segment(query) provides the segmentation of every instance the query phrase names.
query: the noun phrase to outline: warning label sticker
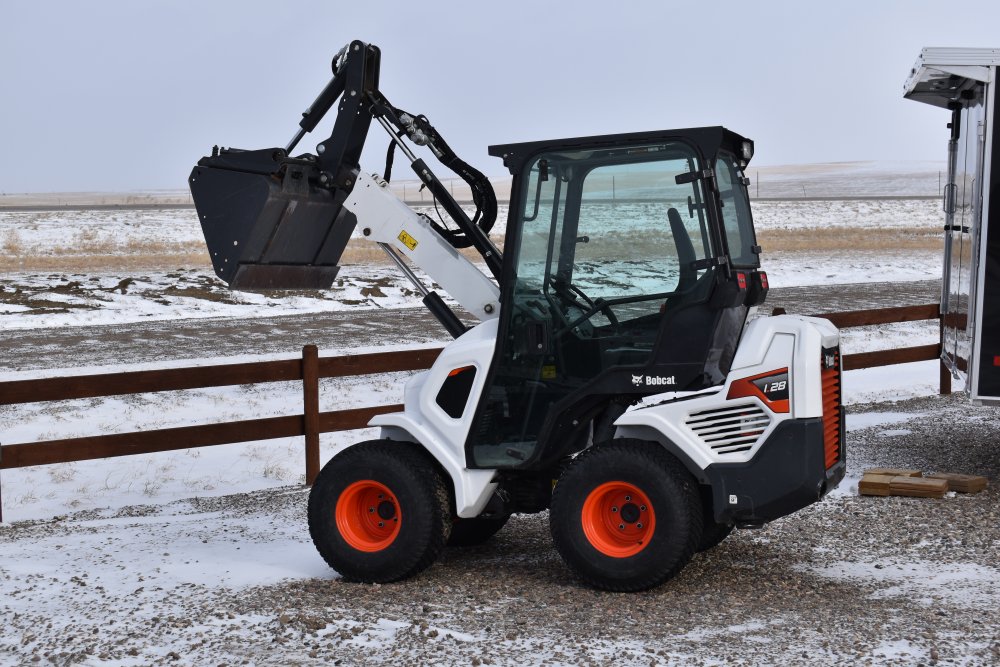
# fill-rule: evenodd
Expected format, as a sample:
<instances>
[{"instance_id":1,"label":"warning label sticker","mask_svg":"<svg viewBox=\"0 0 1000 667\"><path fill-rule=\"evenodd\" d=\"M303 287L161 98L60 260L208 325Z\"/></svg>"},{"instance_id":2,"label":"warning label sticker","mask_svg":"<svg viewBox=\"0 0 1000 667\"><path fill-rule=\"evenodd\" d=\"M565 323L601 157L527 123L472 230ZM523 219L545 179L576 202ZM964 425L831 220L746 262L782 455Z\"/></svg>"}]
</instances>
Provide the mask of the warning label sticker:
<instances>
[{"instance_id":1,"label":"warning label sticker","mask_svg":"<svg viewBox=\"0 0 1000 667\"><path fill-rule=\"evenodd\" d=\"M400 233L397 238L411 251L415 250L418 244L418 241L407 233L404 229Z\"/></svg>"}]
</instances>

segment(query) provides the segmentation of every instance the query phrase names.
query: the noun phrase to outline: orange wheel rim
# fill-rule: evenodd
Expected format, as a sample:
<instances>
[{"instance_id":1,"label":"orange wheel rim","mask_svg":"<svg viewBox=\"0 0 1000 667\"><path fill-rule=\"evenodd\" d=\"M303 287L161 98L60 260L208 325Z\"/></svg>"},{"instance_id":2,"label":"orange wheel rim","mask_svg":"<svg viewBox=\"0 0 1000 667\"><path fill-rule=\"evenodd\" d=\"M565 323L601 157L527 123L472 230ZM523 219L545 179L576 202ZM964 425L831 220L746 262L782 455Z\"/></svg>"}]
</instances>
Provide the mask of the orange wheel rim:
<instances>
[{"instance_id":1,"label":"orange wheel rim","mask_svg":"<svg viewBox=\"0 0 1000 667\"><path fill-rule=\"evenodd\" d=\"M398 501L386 485L373 480L362 480L350 484L339 496L335 510L335 516L337 527L341 535L350 546L360 551L371 552L381 551L391 545L398 535L401 524L401 514Z\"/></svg>"},{"instance_id":2,"label":"orange wheel rim","mask_svg":"<svg viewBox=\"0 0 1000 667\"><path fill-rule=\"evenodd\" d=\"M584 502L581 517L584 534L591 545L601 553L609 557L624 558L632 556L646 548L655 530L655 513L647 495L635 485L620 481L613 481L602 484L591 491Z\"/></svg>"}]
</instances>

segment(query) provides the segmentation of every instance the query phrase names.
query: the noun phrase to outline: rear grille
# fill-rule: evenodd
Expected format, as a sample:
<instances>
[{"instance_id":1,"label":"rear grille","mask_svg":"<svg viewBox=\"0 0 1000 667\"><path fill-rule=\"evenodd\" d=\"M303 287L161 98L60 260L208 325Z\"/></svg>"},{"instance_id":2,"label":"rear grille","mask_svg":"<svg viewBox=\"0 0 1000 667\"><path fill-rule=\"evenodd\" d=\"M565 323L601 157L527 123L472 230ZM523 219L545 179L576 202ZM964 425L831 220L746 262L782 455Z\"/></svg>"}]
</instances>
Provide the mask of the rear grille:
<instances>
[{"instance_id":1,"label":"rear grille","mask_svg":"<svg viewBox=\"0 0 1000 667\"><path fill-rule=\"evenodd\" d=\"M718 454L733 454L750 450L757 442L770 423L770 418L764 410L753 404L742 404L718 409L707 410L691 413L685 423L702 441Z\"/></svg>"},{"instance_id":2,"label":"rear grille","mask_svg":"<svg viewBox=\"0 0 1000 667\"><path fill-rule=\"evenodd\" d=\"M842 407L842 392L839 348L831 351L824 351L824 358L833 357L833 366L829 368L826 359L821 360L821 366L823 405L824 442L825 468L829 469L842 459L843 430Z\"/></svg>"}]
</instances>

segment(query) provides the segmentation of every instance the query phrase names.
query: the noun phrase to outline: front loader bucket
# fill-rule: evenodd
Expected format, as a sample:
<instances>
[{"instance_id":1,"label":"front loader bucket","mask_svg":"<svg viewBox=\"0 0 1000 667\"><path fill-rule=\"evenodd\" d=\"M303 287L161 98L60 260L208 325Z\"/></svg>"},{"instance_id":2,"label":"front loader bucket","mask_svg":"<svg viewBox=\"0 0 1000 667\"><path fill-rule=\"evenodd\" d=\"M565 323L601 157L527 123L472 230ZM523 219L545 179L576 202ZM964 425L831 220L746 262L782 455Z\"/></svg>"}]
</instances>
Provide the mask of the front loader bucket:
<instances>
[{"instance_id":1,"label":"front loader bucket","mask_svg":"<svg viewBox=\"0 0 1000 667\"><path fill-rule=\"evenodd\" d=\"M330 287L339 270L338 262L356 225L356 217L343 207L343 193L316 185L319 170L307 159L288 159L280 149L245 151L231 149L202 159L191 172L189 184L216 275L235 290L325 289Z\"/></svg>"}]
</instances>

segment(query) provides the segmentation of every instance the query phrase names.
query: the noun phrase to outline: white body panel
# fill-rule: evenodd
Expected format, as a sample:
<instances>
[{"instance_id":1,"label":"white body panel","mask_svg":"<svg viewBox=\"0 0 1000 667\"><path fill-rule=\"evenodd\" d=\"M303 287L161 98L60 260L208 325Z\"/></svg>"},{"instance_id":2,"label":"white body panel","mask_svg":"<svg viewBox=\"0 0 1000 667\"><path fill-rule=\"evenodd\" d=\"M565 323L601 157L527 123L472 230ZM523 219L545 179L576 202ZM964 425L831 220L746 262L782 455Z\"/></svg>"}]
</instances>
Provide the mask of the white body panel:
<instances>
[{"instance_id":1,"label":"white body panel","mask_svg":"<svg viewBox=\"0 0 1000 667\"><path fill-rule=\"evenodd\" d=\"M672 401L679 394L664 394L650 397L638 408L630 410L617 420L617 437L630 437L655 431L680 448L702 469L714 462L741 462L750 460L777 425L788 418L823 417L820 349L839 346L839 333L827 320L785 315L756 319L747 326L725 385L688 400ZM467 518L479 516L496 487L494 470L471 470L466 468L465 445L494 351L498 322L492 320L481 324L447 346L430 370L413 377L405 386L404 412L375 417L369 425L381 427L383 438L418 442L437 460L452 480L455 493L457 516ZM688 424L693 413L732 406L744 413L749 407L762 428L755 444L748 449L711 445L703 439L704 429L700 431ZM728 390L733 381L788 367L790 381L788 413L773 413L761 399L754 397L725 400ZM476 375L464 413L457 419L449 416L436 402L438 392L452 370L474 365Z\"/></svg>"},{"instance_id":2,"label":"white body panel","mask_svg":"<svg viewBox=\"0 0 1000 667\"><path fill-rule=\"evenodd\" d=\"M429 223L411 209L389 190L385 181L360 173L351 194L344 204L356 216L366 237L375 242L389 244L422 269L464 308L481 321L496 318L499 312L499 289L485 274L462 255L432 228Z\"/></svg>"},{"instance_id":3,"label":"white body panel","mask_svg":"<svg viewBox=\"0 0 1000 667\"><path fill-rule=\"evenodd\" d=\"M498 323L495 318L477 326L448 345L428 371L418 374L409 380L404 389L404 412L377 416L369 424L382 427L382 437L415 441L421 444L441 465L451 478L454 486L457 513L459 517L470 518L479 515L496 487L493 470L467 470L464 447L483 388L494 350ZM457 419L450 417L436 402L438 392L452 370L475 365L476 375L464 413Z\"/></svg>"},{"instance_id":4,"label":"white body panel","mask_svg":"<svg viewBox=\"0 0 1000 667\"><path fill-rule=\"evenodd\" d=\"M703 469L714 463L741 463L752 459L766 439L782 421L794 418L823 417L823 404L820 350L839 346L839 335L836 328L827 320L786 315L756 319L746 328L725 384L716 390L698 393L696 397L678 401L674 399L693 395L676 393L649 397L640 405L623 414L616 422L616 437L632 437L647 438L651 432L659 433L685 453L694 464ZM790 408L788 413L773 412L758 396L726 399L733 382L788 367ZM703 416L707 410L724 422L738 416L750 431L760 432L750 446L743 439L737 444L720 441L709 442L704 437L719 433L712 425L712 418Z\"/></svg>"}]
</instances>

